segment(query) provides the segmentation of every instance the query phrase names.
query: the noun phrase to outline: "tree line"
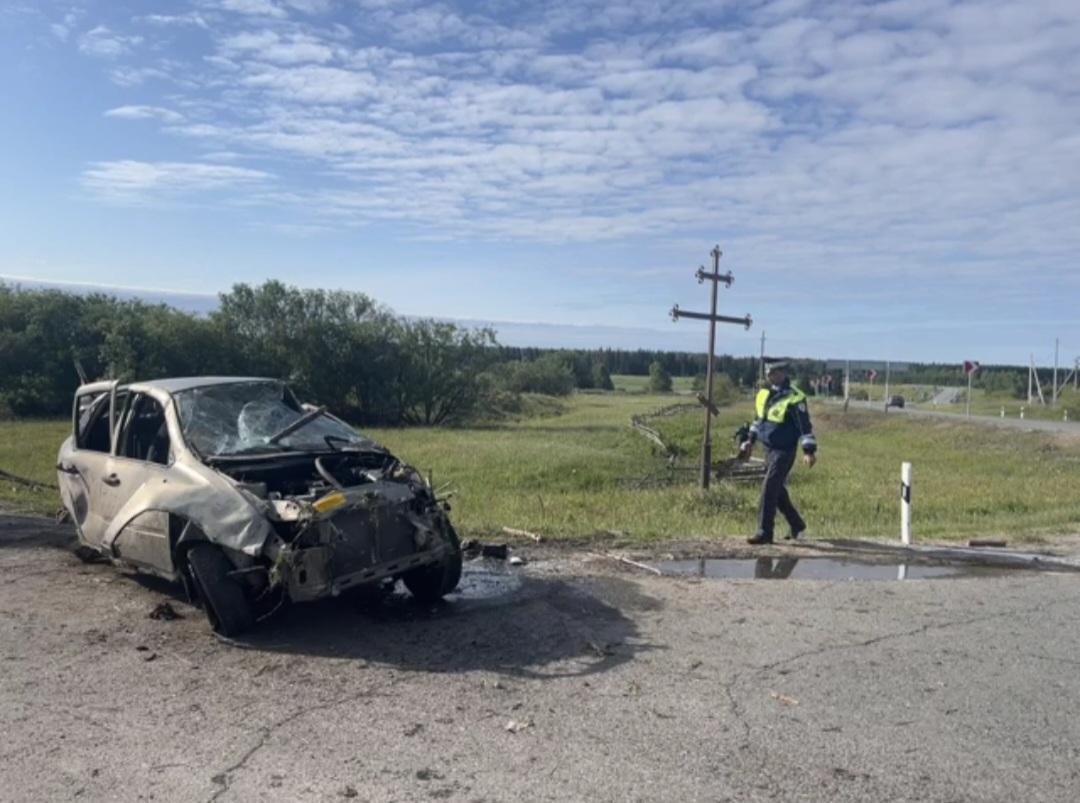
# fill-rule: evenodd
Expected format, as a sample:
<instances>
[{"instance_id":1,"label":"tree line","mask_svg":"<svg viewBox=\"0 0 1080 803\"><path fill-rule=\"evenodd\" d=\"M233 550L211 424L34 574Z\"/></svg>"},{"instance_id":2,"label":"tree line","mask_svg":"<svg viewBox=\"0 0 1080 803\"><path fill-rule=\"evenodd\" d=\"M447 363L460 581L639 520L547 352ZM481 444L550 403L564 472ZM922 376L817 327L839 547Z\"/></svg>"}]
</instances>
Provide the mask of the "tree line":
<instances>
[{"instance_id":1,"label":"tree line","mask_svg":"<svg viewBox=\"0 0 1080 803\"><path fill-rule=\"evenodd\" d=\"M445 322L411 319L396 315L363 293L304 289L271 280L257 286L239 284L219 296L219 308L208 315L196 315L165 305L116 298L105 294L78 295L55 290L23 289L0 283L0 413L21 416L66 415L79 380L76 363L90 379L113 378L125 381L169 376L218 375L270 376L288 381L302 398L319 402L359 424L441 424L514 410L522 393L568 394L577 389L613 389L612 374L649 375L652 390L670 390L670 376L703 378L706 364L705 354L623 349L546 349L500 346L492 329L472 329ZM725 391L755 387L762 373L758 358L721 355L716 358L717 377L725 377ZM977 377L975 386L1019 396L1026 393L1026 369L986 368ZM956 385L965 382L959 366L913 364L893 381ZM796 360L793 374L806 391L827 371L823 361ZM833 393L842 392L842 372L834 371Z\"/></svg>"},{"instance_id":2,"label":"tree line","mask_svg":"<svg viewBox=\"0 0 1080 803\"><path fill-rule=\"evenodd\" d=\"M472 415L484 395L485 383L480 378L498 358L492 329L472 330L433 320L413 320L397 316L362 293L301 289L270 281L257 287L239 284L220 296L220 308L206 317L187 313L166 305L119 299L104 294L76 295L54 290L26 290L0 285L0 410L19 416L59 415L68 412L79 380L76 363L89 379L109 378L125 381L173 376L214 375L266 376L287 380L301 398L319 401L352 420L368 424L439 424Z\"/></svg>"}]
</instances>

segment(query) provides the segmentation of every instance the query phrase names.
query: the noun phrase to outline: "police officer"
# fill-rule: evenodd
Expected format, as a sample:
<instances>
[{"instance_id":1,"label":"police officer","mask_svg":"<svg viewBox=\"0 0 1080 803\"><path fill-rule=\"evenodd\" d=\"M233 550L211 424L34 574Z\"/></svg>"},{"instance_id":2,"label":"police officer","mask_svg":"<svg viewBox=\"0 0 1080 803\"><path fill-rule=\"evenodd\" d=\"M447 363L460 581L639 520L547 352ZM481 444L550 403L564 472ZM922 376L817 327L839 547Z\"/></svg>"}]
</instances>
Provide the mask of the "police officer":
<instances>
[{"instance_id":1,"label":"police officer","mask_svg":"<svg viewBox=\"0 0 1080 803\"><path fill-rule=\"evenodd\" d=\"M756 440L760 440L766 448L766 473L761 492L757 533L747 541L752 544L764 544L773 542L774 521L778 508L790 526L789 539L797 539L807 527L791 500L786 485L786 479L794 464L797 446L801 446L806 464L811 467L815 464L817 446L807 408L806 395L791 383L788 375L789 362L777 360L765 363L769 386L758 391L755 403L755 419L750 428L749 438L740 445L739 452L741 458L748 459Z\"/></svg>"}]
</instances>

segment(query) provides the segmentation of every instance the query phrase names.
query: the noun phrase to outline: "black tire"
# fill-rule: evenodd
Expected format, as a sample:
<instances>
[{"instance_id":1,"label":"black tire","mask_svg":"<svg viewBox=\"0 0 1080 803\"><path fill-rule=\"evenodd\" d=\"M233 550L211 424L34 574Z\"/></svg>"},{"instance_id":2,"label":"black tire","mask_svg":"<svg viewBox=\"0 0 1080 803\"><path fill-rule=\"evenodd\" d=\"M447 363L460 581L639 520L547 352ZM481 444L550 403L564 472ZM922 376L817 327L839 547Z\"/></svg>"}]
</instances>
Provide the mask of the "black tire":
<instances>
[{"instance_id":1,"label":"black tire","mask_svg":"<svg viewBox=\"0 0 1080 803\"><path fill-rule=\"evenodd\" d=\"M219 548L210 544L196 544L187 551L187 563L212 628L221 635L231 637L239 634L252 627L254 620L250 604L240 583L228 575L235 568Z\"/></svg>"},{"instance_id":2,"label":"black tire","mask_svg":"<svg viewBox=\"0 0 1080 803\"><path fill-rule=\"evenodd\" d=\"M442 562L418 568L405 573L402 578L405 585L415 599L424 603L436 602L456 588L460 580L462 571L462 553L457 534L451 526L447 524L451 550Z\"/></svg>"}]
</instances>

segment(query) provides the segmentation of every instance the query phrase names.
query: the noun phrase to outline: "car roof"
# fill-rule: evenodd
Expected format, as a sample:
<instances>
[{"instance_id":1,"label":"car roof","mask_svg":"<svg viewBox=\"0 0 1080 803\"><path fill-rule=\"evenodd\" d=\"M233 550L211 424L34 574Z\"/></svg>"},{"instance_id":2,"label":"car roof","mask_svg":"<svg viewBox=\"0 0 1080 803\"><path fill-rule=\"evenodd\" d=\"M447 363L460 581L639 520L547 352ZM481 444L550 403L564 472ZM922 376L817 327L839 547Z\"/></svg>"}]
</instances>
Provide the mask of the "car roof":
<instances>
[{"instance_id":1,"label":"car roof","mask_svg":"<svg viewBox=\"0 0 1080 803\"><path fill-rule=\"evenodd\" d=\"M195 388L217 385L240 383L281 383L278 379L260 377L201 376L197 377L165 378L143 381L131 382L126 386L130 388L150 388L162 390L170 394Z\"/></svg>"}]
</instances>

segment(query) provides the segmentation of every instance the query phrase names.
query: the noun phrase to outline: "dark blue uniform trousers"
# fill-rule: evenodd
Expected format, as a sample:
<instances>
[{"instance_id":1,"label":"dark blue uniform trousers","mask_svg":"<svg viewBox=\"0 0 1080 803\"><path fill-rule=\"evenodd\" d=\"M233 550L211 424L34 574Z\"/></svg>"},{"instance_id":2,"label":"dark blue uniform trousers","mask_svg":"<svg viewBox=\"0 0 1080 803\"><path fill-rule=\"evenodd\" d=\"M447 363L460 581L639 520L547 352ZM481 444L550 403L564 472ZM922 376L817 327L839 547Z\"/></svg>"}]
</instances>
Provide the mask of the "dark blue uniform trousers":
<instances>
[{"instance_id":1,"label":"dark blue uniform trousers","mask_svg":"<svg viewBox=\"0 0 1080 803\"><path fill-rule=\"evenodd\" d=\"M794 533L805 529L805 523L792 502L786 486L787 477L795 462L796 449L788 450L766 449L765 461L766 465L766 474L762 486L759 507L759 521L757 534L772 538L774 531L774 523L777 510L782 513Z\"/></svg>"}]
</instances>

